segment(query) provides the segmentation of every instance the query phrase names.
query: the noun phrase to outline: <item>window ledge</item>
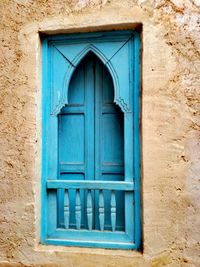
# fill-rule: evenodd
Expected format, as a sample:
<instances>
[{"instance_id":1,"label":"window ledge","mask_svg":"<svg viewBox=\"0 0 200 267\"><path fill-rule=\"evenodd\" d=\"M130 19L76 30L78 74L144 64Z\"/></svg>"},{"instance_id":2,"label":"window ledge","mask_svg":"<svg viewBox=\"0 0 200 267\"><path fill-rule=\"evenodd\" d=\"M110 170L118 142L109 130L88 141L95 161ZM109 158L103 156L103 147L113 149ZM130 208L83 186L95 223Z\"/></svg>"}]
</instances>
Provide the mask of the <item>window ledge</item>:
<instances>
[{"instance_id":1,"label":"window ledge","mask_svg":"<svg viewBox=\"0 0 200 267\"><path fill-rule=\"evenodd\" d=\"M68 253L73 254L71 253L78 254L83 254L111 256L118 256L123 257L138 258L142 257L142 252L134 250L126 250L114 249L94 248L73 247L65 247L57 245L47 245L37 244L35 248L35 251L40 252L47 252L49 253L60 252L68 254Z\"/></svg>"}]
</instances>

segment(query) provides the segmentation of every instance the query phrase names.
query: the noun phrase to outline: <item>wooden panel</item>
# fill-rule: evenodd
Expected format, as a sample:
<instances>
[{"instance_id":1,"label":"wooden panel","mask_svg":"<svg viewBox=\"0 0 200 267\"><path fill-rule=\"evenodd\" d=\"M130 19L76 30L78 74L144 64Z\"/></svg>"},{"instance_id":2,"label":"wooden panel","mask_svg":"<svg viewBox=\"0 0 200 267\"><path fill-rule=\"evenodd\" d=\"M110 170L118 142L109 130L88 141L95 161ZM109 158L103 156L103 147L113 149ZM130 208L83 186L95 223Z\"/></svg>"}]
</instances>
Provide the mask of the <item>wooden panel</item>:
<instances>
[{"instance_id":1,"label":"wooden panel","mask_svg":"<svg viewBox=\"0 0 200 267\"><path fill-rule=\"evenodd\" d=\"M102 101L103 99L102 103L104 107L107 104L112 104L113 106L114 96L114 91L112 78L110 74L106 68L103 68L103 90L102 94L103 92L102 99L103 97Z\"/></svg>"},{"instance_id":2,"label":"wooden panel","mask_svg":"<svg viewBox=\"0 0 200 267\"><path fill-rule=\"evenodd\" d=\"M69 88L68 99L68 106L75 105L84 105L84 92L85 94L84 87L84 68L83 64L80 64L79 68L76 70L76 74L74 75L73 76L70 82Z\"/></svg>"},{"instance_id":3,"label":"wooden panel","mask_svg":"<svg viewBox=\"0 0 200 267\"><path fill-rule=\"evenodd\" d=\"M105 163L101 165L101 173L104 174L124 174L124 164L115 164Z\"/></svg>"},{"instance_id":4,"label":"wooden panel","mask_svg":"<svg viewBox=\"0 0 200 267\"><path fill-rule=\"evenodd\" d=\"M114 181L112 182L117 181L115 182L119 181L123 181L124 183L124 176L123 172L119 174L118 172L117 174L117 170L115 173L115 168L113 171L113 168L110 168L110 171L106 170L108 171L104 174L102 174L101 179L101 180L106 181ZM120 171L120 169L116 168L117 169Z\"/></svg>"},{"instance_id":5,"label":"wooden panel","mask_svg":"<svg viewBox=\"0 0 200 267\"><path fill-rule=\"evenodd\" d=\"M59 131L60 153L60 162L78 163L83 162L84 162L84 117L83 115L69 114L68 115L64 115L60 116L59 125Z\"/></svg>"},{"instance_id":6,"label":"wooden panel","mask_svg":"<svg viewBox=\"0 0 200 267\"><path fill-rule=\"evenodd\" d=\"M65 80L64 86L57 87L55 85L56 91L60 91L60 94L58 98L53 99L54 105L53 113L58 114L60 110L68 101L68 85L75 68L76 68L82 59L91 51L100 58L103 63L107 66L112 77L115 87L115 101L121 108L123 112L131 112L133 107L132 104L131 93L132 89L131 85L129 72L130 70L131 52L133 49L132 43L135 37L133 32L129 31L123 32L122 31L117 33L99 33L99 37L95 37L91 34L87 37L82 34L73 36L71 40L66 36L60 37L48 37L51 41L51 45L56 51L65 63L67 68L61 68L59 73L64 70L64 75L62 75L63 80ZM55 64L55 69L53 72L53 79L55 79L58 73L57 68L60 64ZM53 93L52 96L54 98Z\"/></svg>"},{"instance_id":7,"label":"wooden panel","mask_svg":"<svg viewBox=\"0 0 200 267\"><path fill-rule=\"evenodd\" d=\"M85 112L85 107L83 105L76 104L72 105L63 107L61 112L63 115L66 114L71 114L69 113L74 114L84 114Z\"/></svg>"},{"instance_id":8,"label":"wooden panel","mask_svg":"<svg viewBox=\"0 0 200 267\"><path fill-rule=\"evenodd\" d=\"M105 104L107 105L103 105L102 108L102 114L119 114L121 113L120 108L115 105L111 104L113 105L109 104Z\"/></svg>"},{"instance_id":9,"label":"wooden panel","mask_svg":"<svg viewBox=\"0 0 200 267\"><path fill-rule=\"evenodd\" d=\"M104 114L102 120L102 132L103 130L102 137L102 161L103 163L107 162L114 163L122 163L124 160L123 155L124 157L124 152L123 154L124 149L123 144L124 144L123 139L123 126L122 115L114 114Z\"/></svg>"},{"instance_id":10,"label":"wooden panel","mask_svg":"<svg viewBox=\"0 0 200 267\"><path fill-rule=\"evenodd\" d=\"M76 163L61 162L60 165L60 172L61 174L68 173L85 173L85 165L82 163L74 164Z\"/></svg>"}]
</instances>

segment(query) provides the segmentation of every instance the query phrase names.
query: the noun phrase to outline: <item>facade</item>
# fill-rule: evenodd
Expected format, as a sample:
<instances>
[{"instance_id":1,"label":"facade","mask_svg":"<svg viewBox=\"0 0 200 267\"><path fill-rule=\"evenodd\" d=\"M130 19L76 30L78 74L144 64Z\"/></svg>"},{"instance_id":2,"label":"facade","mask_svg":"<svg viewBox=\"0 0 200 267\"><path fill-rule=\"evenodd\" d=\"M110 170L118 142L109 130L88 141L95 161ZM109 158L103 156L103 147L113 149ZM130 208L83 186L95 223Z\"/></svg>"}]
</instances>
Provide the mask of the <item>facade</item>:
<instances>
[{"instance_id":1,"label":"facade","mask_svg":"<svg viewBox=\"0 0 200 267\"><path fill-rule=\"evenodd\" d=\"M200 156L199 121L200 99L198 90L200 85L199 78L200 61L199 48L200 44L199 33L199 1L121 1L115 0L107 1L91 0L73 1L51 1L7 0L0 3L2 21L1 26L1 55L0 128L1 143L0 156L1 167L0 172L1 182L0 201L1 205L0 222L0 266L117 266L174 266L186 266L193 267L200 266L200 236L199 232L200 222L199 188ZM45 242L42 221L46 220L43 198L44 194L42 166L44 153L43 149L44 125L43 109L46 103L42 97L45 89L44 82L44 40L60 38L59 36L94 36L103 32L114 36L118 33L137 33L141 49L137 52L139 66L138 70L140 114L136 123L140 124L140 145L138 157L140 161L140 169L139 198L135 200L139 205L141 212L137 214L139 229L139 245L124 249L119 246L111 246L108 237L104 236L106 244L103 248L97 245L82 246L65 242ZM115 230L125 229L123 216L116 220L116 203L122 200L121 196L116 198L113 187L118 190L125 186L127 190L133 191L131 179L125 184L121 181L111 181L104 186L99 181L87 184L88 193L86 200L85 219L89 230L93 228L104 231L104 227L112 232L110 236L118 245L121 239L116 239ZM111 113L121 126L120 112L130 114L131 104L128 108L121 101L121 112L116 108L114 102L120 106L120 98L130 101L128 96L116 91L116 81L121 79L120 75L124 71L122 78L126 75L125 67L119 63L119 74L113 79L111 67L104 69L106 54L114 41L99 48L92 40L84 52L86 57L78 71L78 82L81 83L81 68L85 68L91 77L90 62L104 73L102 77L95 71L94 79L104 82L111 75L114 82L108 81L105 86L114 92L113 96L108 93ZM86 184L80 182L73 199L65 200L62 191L59 198L66 205L59 207L58 225L66 231L69 227L81 228L82 223L79 219L79 212L83 212L79 206L83 198L79 192ZM117 155L115 166L123 155L120 154L122 143L119 129L110 137L118 146L117 151L108 151L110 155ZM111 208L111 219L107 220L104 208L106 201L102 192L102 186L111 189L110 202ZM74 114L69 107L60 106L61 114L57 107L61 104L55 96L52 108L52 114L60 114L60 122L66 113ZM48 177L46 188L52 192L56 187L68 190L62 182L55 181L53 177ZM91 192L94 188L100 191L95 215L90 217L93 198ZM93 103L96 111L103 109L96 102L96 89L92 87L87 103ZM121 171L122 167L114 171L128 179L126 164L130 163L132 153L126 155L124 166L125 172ZM92 140L98 144L93 129L98 118L90 117L89 129ZM68 211L71 204L76 208L76 215L72 222L68 222ZM69 150L63 153L61 145L61 162L67 161L68 154L72 160L74 154ZM63 165L66 170L61 172L66 178L68 173L81 177L77 172L68 171L68 165ZM80 137L73 126L69 142ZM73 101L81 98L77 95L69 95L68 103L73 105ZM131 219L131 209L126 209L130 211L129 225L135 227L135 221ZM65 125L63 121L60 130L61 144ZM125 142L127 147L131 147L132 138ZM49 142L49 151L54 148L55 143ZM81 151L81 143L78 143L77 151ZM68 90L75 87L73 80ZM92 105L90 113L96 115ZM58 45L59 53L65 53ZM71 181L69 190L76 182ZM93 224L96 217L99 223ZM127 79L120 83L125 84ZM98 220L98 211L101 215ZM123 64L128 64L129 59Z\"/></svg>"}]
</instances>

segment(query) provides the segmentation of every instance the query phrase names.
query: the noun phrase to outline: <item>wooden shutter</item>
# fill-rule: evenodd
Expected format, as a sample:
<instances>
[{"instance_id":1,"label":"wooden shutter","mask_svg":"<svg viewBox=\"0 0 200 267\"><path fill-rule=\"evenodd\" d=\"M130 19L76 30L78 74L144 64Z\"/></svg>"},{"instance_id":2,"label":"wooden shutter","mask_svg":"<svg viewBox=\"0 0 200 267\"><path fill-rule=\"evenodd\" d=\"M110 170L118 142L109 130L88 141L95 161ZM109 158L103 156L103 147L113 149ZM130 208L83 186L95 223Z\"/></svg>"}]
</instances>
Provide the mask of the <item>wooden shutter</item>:
<instances>
[{"instance_id":1,"label":"wooden shutter","mask_svg":"<svg viewBox=\"0 0 200 267\"><path fill-rule=\"evenodd\" d=\"M140 205L139 160L139 36L137 32L127 32L123 32L85 34L48 37L43 40L43 129L42 133L43 145L42 196L42 243L53 244L130 249L138 249L140 244Z\"/></svg>"}]
</instances>

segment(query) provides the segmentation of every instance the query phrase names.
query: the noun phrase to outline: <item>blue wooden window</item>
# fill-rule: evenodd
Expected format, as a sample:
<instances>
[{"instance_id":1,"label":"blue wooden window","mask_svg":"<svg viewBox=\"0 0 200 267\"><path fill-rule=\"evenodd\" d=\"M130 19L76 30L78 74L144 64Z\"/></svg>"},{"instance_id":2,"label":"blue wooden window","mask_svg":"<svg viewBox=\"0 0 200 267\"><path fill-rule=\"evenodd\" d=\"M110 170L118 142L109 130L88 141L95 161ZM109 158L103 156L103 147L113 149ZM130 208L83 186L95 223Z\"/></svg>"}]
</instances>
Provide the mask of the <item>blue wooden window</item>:
<instances>
[{"instance_id":1,"label":"blue wooden window","mask_svg":"<svg viewBox=\"0 0 200 267\"><path fill-rule=\"evenodd\" d=\"M128 31L118 31L114 32L103 32L83 34L71 34L59 36L49 36L42 39L43 80L42 93L42 179L41 242L46 244L127 249L139 249L141 237L140 222L140 171L139 164L140 160L139 149L139 57L140 41L138 32Z\"/></svg>"}]
</instances>

